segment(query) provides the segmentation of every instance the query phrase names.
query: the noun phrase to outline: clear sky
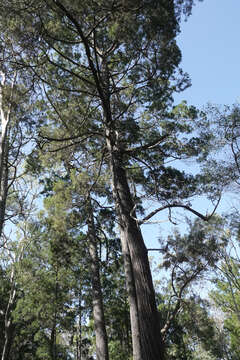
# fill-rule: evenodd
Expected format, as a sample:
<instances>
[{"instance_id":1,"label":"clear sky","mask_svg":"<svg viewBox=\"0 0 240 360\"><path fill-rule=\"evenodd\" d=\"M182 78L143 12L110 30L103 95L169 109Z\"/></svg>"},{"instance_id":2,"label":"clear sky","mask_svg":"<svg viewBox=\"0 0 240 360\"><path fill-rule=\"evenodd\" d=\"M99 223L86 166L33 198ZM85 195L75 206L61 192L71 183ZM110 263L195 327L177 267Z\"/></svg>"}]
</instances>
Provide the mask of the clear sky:
<instances>
[{"instance_id":1,"label":"clear sky","mask_svg":"<svg viewBox=\"0 0 240 360\"><path fill-rule=\"evenodd\" d=\"M196 5L193 9L192 16L188 18L187 22L183 22L181 28L181 33L177 40L182 53L182 67L184 71L188 72L192 81L192 87L188 89L177 97L177 100L186 99L190 104L197 105L204 105L208 102L216 104L231 104L237 101L240 102L240 0L205 0L202 2L196 1Z\"/></svg>"}]
</instances>

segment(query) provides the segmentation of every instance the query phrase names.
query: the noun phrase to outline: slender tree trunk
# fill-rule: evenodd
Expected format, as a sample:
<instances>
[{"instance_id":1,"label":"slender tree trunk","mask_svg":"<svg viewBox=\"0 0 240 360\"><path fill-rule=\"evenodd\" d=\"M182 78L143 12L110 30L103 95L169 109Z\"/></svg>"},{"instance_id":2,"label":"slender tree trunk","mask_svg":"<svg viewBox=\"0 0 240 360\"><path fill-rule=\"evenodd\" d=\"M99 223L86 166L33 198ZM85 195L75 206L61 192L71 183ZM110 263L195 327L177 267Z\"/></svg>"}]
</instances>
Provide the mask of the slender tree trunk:
<instances>
[{"instance_id":1,"label":"slender tree trunk","mask_svg":"<svg viewBox=\"0 0 240 360\"><path fill-rule=\"evenodd\" d=\"M2 234L5 219L6 199L7 199L8 187L8 163L7 165L8 159L8 139L3 137L6 135L2 134L0 142L0 158L1 156L0 165L0 237Z\"/></svg>"},{"instance_id":2,"label":"slender tree trunk","mask_svg":"<svg viewBox=\"0 0 240 360\"><path fill-rule=\"evenodd\" d=\"M160 332L160 325L150 267L148 257L147 250L145 246L141 231L136 221L132 215L134 204L127 180L126 171L122 163L122 156L120 151L114 150L113 143L115 146L114 138L111 142L111 130L109 130L107 143L110 156L110 164L112 175L112 182L115 205L119 220L120 228L120 234L123 252L128 248L130 256L130 266L124 262L129 294L130 304L131 324L133 340L133 347L135 342L137 344L134 350L134 360L164 360L164 353L163 344ZM135 337L135 329L140 333L140 345ZM131 289L135 289L135 296L128 287L131 283ZM129 269L131 264L132 272ZM136 298L134 303L133 297ZM139 345L140 347L140 355L139 352ZM137 317L135 313L137 310Z\"/></svg>"},{"instance_id":3,"label":"slender tree trunk","mask_svg":"<svg viewBox=\"0 0 240 360\"><path fill-rule=\"evenodd\" d=\"M8 130L8 119L5 118L3 109L2 108L0 109L1 115L1 127L0 148L0 236L1 236L3 228L5 217L6 200L7 196L8 188L8 163L7 165L8 157L8 138L7 134ZM0 105L2 106L1 102L0 100Z\"/></svg>"},{"instance_id":4,"label":"slender tree trunk","mask_svg":"<svg viewBox=\"0 0 240 360\"><path fill-rule=\"evenodd\" d=\"M91 261L92 288L93 304L93 311L94 323L96 339L96 352L97 360L109 360L108 347L108 342L106 329L105 322L103 305L102 292L100 277L99 264L99 260L97 252L97 245L95 228L93 214L90 203L88 208L89 214L87 222L88 226L88 230L89 250Z\"/></svg>"},{"instance_id":5,"label":"slender tree trunk","mask_svg":"<svg viewBox=\"0 0 240 360\"><path fill-rule=\"evenodd\" d=\"M10 320L8 324L5 323L5 339L3 349L2 356L1 360L8 360L10 355L10 351L11 349L13 336L12 331L12 323Z\"/></svg>"},{"instance_id":6,"label":"slender tree trunk","mask_svg":"<svg viewBox=\"0 0 240 360\"><path fill-rule=\"evenodd\" d=\"M81 282L80 284L78 296L78 322L77 331L76 348L76 360L82 360L82 310L81 301L82 297L81 286Z\"/></svg>"},{"instance_id":7,"label":"slender tree trunk","mask_svg":"<svg viewBox=\"0 0 240 360\"><path fill-rule=\"evenodd\" d=\"M58 271L58 264L56 265L55 274L55 292L54 305L55 303L54 314L53 323L51 331L50 345L50 349L52 360L56 360L57 359L57 355L56 336L57 316L58 312L58 294L59 290Z\"/></svg>"},{"instance_id":8,"label":"slender tree trunk","mask_svg":"<svg viewBox=\"0 0 240 360\"><path fill-rule=\"evenodd\" d=\"M13 266L11 273L10 281L11 283L11 289L10 293L7 307L5 313L4 326L5 326L4 330L5 338L2 354L1 360L8 360L10 355L11 348L14 336L13 331L14 333L14 326L12 321L11 312L16 300L15 277L15 271Z\"/></svg>"},{"instance_id":9,"label":"slender tree trunk","mask_svg":"<svg viewBox=\"0 0 240 360\"><path fill-rule=\"evenodd\" d=\"M50 345L50 351L52 360L56 360L56 324L55 319L53 325L53 326L51 330Z\"/></svg>"},{"instance_id":10,"label":"slender tree trunk","mask_svg":"<svg viewBox=\"0 0 240 360\"><path fill-rule=\"evenodd\" d=\"M17 75L15 72L11 85L11 91L9 104L6 110L4 107L4 94L3 94L6 83L6 74L2 71L0 71L0 119L1 125L0 148L0 235L1 237L5 218L5 214L6 202L8 191L8 166L9 144L10 120L11 111L12 107L11 101L13 96L14 87L16 80Z\"/></svg>"}]
</instances>

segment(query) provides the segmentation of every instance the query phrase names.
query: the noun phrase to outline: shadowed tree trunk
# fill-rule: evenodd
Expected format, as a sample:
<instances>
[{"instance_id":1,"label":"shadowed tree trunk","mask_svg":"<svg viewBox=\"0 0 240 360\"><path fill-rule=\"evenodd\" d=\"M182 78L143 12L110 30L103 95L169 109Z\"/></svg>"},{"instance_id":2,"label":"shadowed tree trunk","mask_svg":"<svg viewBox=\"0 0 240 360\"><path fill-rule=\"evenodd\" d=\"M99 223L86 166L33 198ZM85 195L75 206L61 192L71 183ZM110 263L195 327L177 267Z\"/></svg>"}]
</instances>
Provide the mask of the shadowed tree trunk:
<instances>
[{"instance_id":1,"label":"shadowed tree trunk","mask_svg":"<svg viewBox=\"0 0 240 360\"><path fill-rule=\"evenodd\" d=\"M124 261L124 265L128 298L130 310L130 317L132 337L133 351L133 356L134 360L141 360L141 354L140 333L138 315L137 299L133 273L131 258L129 251L128 244L125 238L125 235L121 227L120 232L120 236L121 240L122 250Z\"/></svg>"}]
</instances>

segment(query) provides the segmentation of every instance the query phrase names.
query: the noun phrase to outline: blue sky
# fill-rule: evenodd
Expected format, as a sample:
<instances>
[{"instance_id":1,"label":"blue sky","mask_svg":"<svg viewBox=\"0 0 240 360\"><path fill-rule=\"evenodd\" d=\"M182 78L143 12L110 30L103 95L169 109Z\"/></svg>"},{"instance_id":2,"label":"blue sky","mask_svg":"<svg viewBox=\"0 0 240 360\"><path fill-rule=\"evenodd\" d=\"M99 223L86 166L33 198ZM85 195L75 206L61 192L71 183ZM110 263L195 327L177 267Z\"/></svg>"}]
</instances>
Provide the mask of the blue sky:
<instances>
[{"instance_id":1,"label":"blue sky","mask_svg":"<svg viewBox=\"0 0 240 360\"><path fill-rule=\"evenodd\" d=\"M185 99L191 104L196 105L204 105L208 102L216 104L230 104L240 101L240 0L205 0L201 2L196 1L196 6L194 6L192 15L187 21L182 23L180 36L178 38L178 43L182 53L182 67L184 71L188 72L192 81L192 87L188 89L177 97L178 101Z\"/></svg>"}]
</instances>

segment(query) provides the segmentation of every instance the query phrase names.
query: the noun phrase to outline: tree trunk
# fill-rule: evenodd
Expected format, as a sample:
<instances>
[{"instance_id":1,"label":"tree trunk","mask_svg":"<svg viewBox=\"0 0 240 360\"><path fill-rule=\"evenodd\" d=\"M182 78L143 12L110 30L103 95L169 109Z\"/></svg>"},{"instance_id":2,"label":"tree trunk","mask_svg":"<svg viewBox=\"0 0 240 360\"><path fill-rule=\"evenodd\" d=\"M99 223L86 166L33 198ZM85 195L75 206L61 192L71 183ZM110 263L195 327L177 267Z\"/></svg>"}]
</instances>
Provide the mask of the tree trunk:
<instances>
[{"instance_id":1,"label":"tree trunk","mask_svg":"<svg viewBox=\"0 0 240 360\"><path fill-rule=\"evenodd\" d=\"M51 330L50 343L50 352L51 358L52 360L56 360L56 324L55 319L53 325L53 326Z\"/></svg>"},{"instance_id":2,"label":"tree trunk","mask_svg":"<svg viewBox=\"0 0 240 360\"><path fill-rule=\"evenodd\" d=\"M81 287L81 283L80 282L78 297L78 322L77 331L76 348L76 360L82 360L82 307L81 303L82 297Z\"/></svg>"},{"instance_id":3,"label":"tree trunk","mask_svg":"<svg viewBox=\"0 0 240 360\"><path fill-rule=\"evenodd\" d=\"M92 299L93 306L93 310L94 324L96 339L96 352L97 360L109 360L108 347L108 342L104 314L102 294L99 266L99 260L97 252L97 245L95 228L93 214L92 210L91 203L88 210L89 212L88 221L87 219L88 229L89 250L91 261L92 290L93 301Z\"/></svg>"},{"instance_id":4,"label":"tree trunk","mask_svg":"<svg viewBox=\"0 0 240 360\"><path fill-rule=\"evenodd\" d=\"M128 243L126 240L125 235L121 227L120 234L124 264L125 275L126 281L126 285L130 310L130 317L132 337L133 357L134 360L141 360L142 358L141 352L140 335L139 324L138 313L137 302L136 291L134 282L133 271L131 261L131 257L129 251Z\"/></svg>"},{"instance_id":5,"label":"tree trunk","mask_svg":"<svg viewBox=\"0 0 240 360\"><path fill-rule=\"evenodd\" d=\"M11 289L10 293L7 307L5 313L5 319L4 323L5 329L4 327L5 339L2 354L1 360L8 360L10 355L11 348L14 336L14 325L12 321L11 313L13 308L15 304L16 298L15 279L15 271L13 266L11 273L10 281L11 285Z\"/></svg>"},{"instance_id":6,"label":"tree trunk","mask_svg":"<svg viewBox=\"0 0 240 360\"><path fill-rule=\"evenodd\" d=\"M12 331L12 323L9 323L7 326L5 322L5 339L3 349L1 360L7 360L9 359L10 351L11 349L13 336Z\"/></svg>"},{"instance_id":7,"label":"tree trunk","mask_svg":"<svg viewBox=\"0 0 240 360\"><path fill-rule=\"evenodd\" d=\"M56 360L57 358L57 348L56 339L57 331L56 333L57 327L57 323L58 305L58 297L59 289L58 270L58 264L56 264L55 273L55 284L54 303L55 304L54 311L53 323L52 325L50 341L50 353L52 360Z\"/></svg>"},{"instance_id":8,"label":"tree trunk","mask_svg":"<svg viewBox=\"0 0 240 360\"><path fill-rule=\"evenodd\" d=\"M136 335L134 331L138 328L140 335L140 348L141 354L139 358L139 349L134 349L134 360L138 359L151 360L164 360L164 353L163 344L160 332L160 326L159 317L156 305L155 295L147 252L142 235L141 231L136 221L131 214L134 208L134 204L127 180L126 171L122 165L122 157L120 151L115 151L110 139L107 143L110 156L113 188L115 205L119 220L120 228L120 234L123 251L128 248L130 256L130 263L132 272L127 268L125 268L127 283L131 284L131 288L135 288L136 306L130 302L131 323L131 327L133 332L133 347L135 341L138 345L138 340L134 339ZM132 296L130 291L129 296L130 301ZM125 267L129 266L124 262ZM135 311L137 311L137 321L136 316Z\"/></svg>"},{"instance_id":9,"label":"tree trunk","mask_svg":"<svg viewBox=\"0 0 240 360\"><path fill-rule=\"evenodd\" d=\"M13 92L17 74L15 73L12 80L11 86L11 90L9 104L7 108L8 109L4 109L4 88L6 84L6 74L2 71L0 71L0 119L1 125L0 148L0 237L2 234L5 219L5 215L6 201L8 193L8 178L9 166L8 162L9 150L9 142L10 122L10 118L12 106L11 101L13 96Z\"/></svg>"},{"instance_id":10,"label":"tree trunk","mask_svg":"<svg viewBox=\"0 0 240 360\"><path fill-rule=\"evenodd\" d=\"M3 227L5 219L5 214L6 202L8 190L8 146L8 120L5 119L3 110L1 108L1 127L0 148L0 236L2 235Z\"/></svg>"}]
</instances>

